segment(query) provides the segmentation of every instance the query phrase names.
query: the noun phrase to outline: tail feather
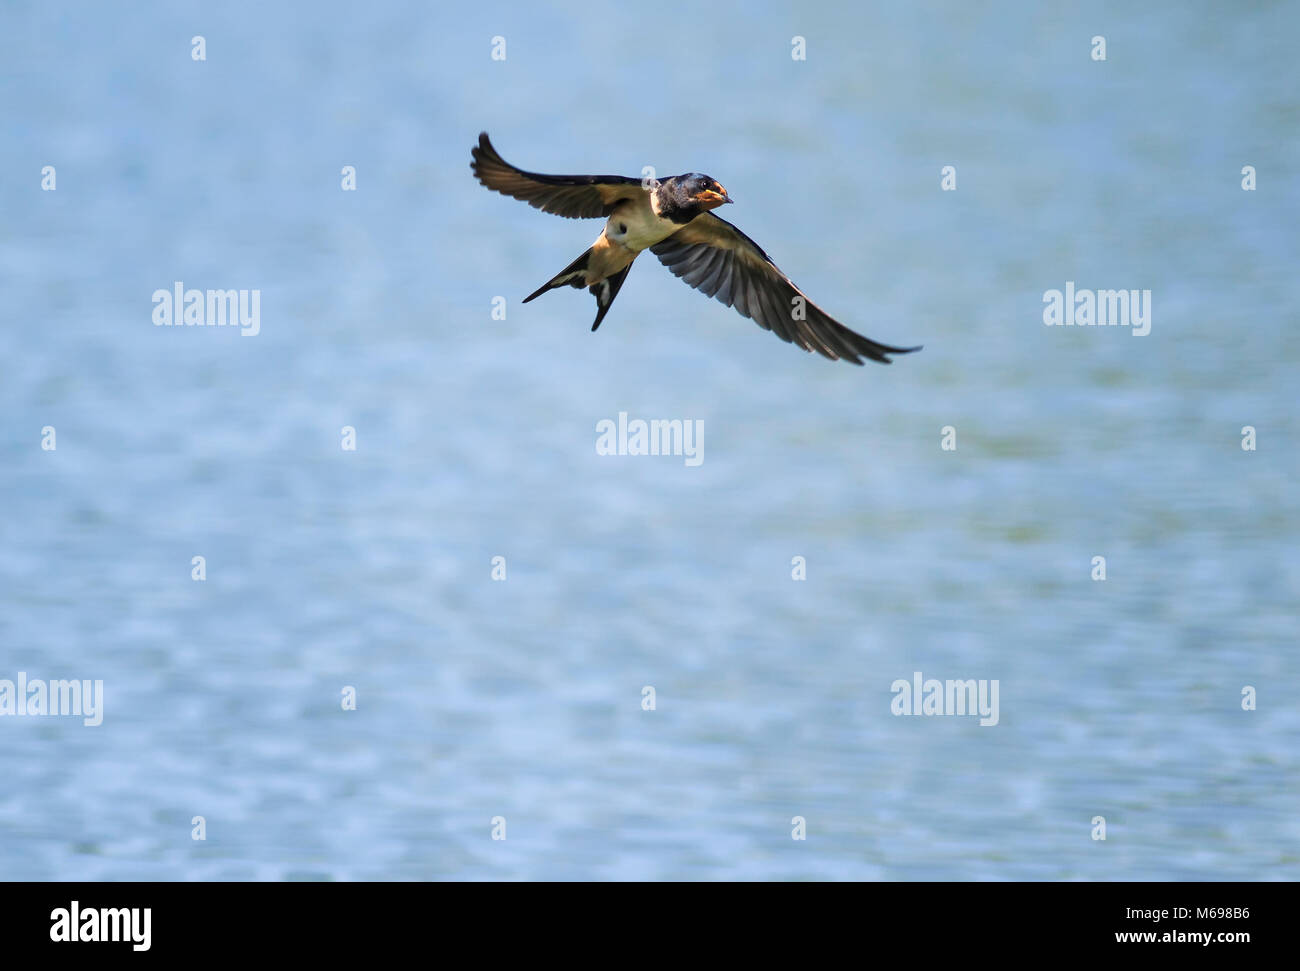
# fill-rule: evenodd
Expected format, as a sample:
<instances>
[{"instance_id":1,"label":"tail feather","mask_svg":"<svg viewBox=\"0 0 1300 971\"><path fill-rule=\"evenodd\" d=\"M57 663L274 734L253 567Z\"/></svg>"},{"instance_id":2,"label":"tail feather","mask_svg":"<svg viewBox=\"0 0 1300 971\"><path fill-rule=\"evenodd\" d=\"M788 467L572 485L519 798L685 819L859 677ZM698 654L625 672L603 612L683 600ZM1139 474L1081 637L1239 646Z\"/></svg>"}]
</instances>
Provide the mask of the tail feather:
<instances>
[{"instance_id":1,"label":"tail feather","mask_svg":"<svg viewBox=\"0 0 1300 971\"><path fill-rule=\"evenodd\" d=\"M587 289L596 297L598 308L598 313L592 326L591 331L596 331L612 305L632 265L630 262L625 268L594 285Z\"/></svg>"},{"instance_id":2,"label":"tail feather","mask_svg":"<svg viewBox=\"0 0 1300 971\"><path fill-rule=\"evenodd\" d=\"M527 303L544 293L552 289L567 285L580 289L585 285L587 269L592 250L588 249L564 269L524 299L522 303Z\"/></svg>"},{"instance_id":3,"label":"tail feather","mask_svg":"<svg viewBox=\"0 0 1300 971\"><path fill-rule=\"evenodd\" d=\"M592 249L588 249L570 264L523 300L523 304L529 302L548 291L566 285L579 289L585 286ZM593 333L600 325L621 288L632 265L630 262L625 268L587 288L596 298L598 309L597 315L591 329Z\"/></svg>"}]
</instances>

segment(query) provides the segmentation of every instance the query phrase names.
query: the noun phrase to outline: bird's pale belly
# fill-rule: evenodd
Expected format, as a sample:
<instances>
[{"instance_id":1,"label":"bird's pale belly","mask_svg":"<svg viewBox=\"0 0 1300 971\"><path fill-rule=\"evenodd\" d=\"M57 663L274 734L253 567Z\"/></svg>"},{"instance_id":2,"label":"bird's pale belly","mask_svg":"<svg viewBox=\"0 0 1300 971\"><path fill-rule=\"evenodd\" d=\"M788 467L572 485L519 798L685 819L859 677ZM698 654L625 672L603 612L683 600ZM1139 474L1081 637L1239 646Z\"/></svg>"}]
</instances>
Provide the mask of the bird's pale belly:
<instances>
[{"instance_id":1,"label":"bird's pale belly","mask_svg":"<svg viewBox=\"0 0 1300 971\"><path fill-rule=\"evenodd\" d=\"M639 252L662 241L680 229L680 225L655 215L648 205L627 203L612 213L606 225L605 232L612 240L625 246L635 252Z\"/></svg>"},{"instance_id":2,"label":"bird's pale belly","mask_svg":"<svg viewBox=\"0 0 1300 971\"><path fill-rule=\"evenodd\" d=\"M679 229L680 225L654 215L649 206L627 203L611 214L601 235L593 245L587 272L588 286L598 282L623 269L631 263L640 252L666 239Z\"/></svg>"}]
</instances>

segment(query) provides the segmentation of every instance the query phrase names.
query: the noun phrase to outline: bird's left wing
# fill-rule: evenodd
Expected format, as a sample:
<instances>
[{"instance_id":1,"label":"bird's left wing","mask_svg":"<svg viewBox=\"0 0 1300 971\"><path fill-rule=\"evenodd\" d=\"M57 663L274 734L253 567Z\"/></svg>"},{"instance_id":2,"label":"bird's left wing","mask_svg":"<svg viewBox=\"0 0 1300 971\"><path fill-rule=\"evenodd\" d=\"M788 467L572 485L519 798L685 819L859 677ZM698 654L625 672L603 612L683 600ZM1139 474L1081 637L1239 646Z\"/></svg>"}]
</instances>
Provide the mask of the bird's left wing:
<instances>
[{"instance_id":1,"label":"bird's left wing","mask_svg":"<svg viewBox=\"0 0 1300 971\"><path fill-rule=\"evenodd\" d=\"M896 347L872 341L837 322L806 297L753 240L727 221L710 212L697 217L668 238L650 249L673 274L708 296L714 297L788 342L831 359L841 359L860 365L864 357L886 364L891 363L888 355L906 353L921 349Z\"/></svg>"},{"instance_id":2,"label":"bird's left wing","mask_svg":"<svg viewBox=\"0 0 1300 971\"><path fill-rule=\"evenodd\" d=\"M480 134L479 143L473 150L471 167L478 180L486 187L525 202L543 211L567 218L604 218L619 201L644 197L649 191L640 180L619 176L547 175L523 171L504 161L494 148L485 132Z\"/></svg>"}]
</instances>

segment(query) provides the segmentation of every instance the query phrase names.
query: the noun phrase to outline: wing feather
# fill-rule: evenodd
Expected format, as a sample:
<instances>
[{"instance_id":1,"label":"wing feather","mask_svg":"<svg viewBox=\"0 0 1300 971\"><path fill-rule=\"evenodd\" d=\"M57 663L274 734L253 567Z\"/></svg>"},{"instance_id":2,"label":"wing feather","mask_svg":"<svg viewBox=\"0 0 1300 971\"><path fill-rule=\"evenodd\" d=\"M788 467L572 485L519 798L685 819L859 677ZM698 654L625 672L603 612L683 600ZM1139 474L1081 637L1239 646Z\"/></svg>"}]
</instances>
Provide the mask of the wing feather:
<instances>
[{"instance_id":1,"label":"wing feather","mask_svg":"<svg viewBox=\"0 0 1300 971\"><path fill-rule=\"evenodd\" d=\"M697 289L731 307L784 340L832 359L840 359L860 365L864 357L882 363L891 363L888 355L915 352L919 347L897 347L876 342L842 325L815 304L783 273L754 241L733 225L710 212L695 218L666 240L650 248L669 271ZM796 298L802 298L802 318L796 314Z\"/></svg>"},{"instance_id":2,"label":"wing feather","mask_svg":"<svg viewBox=\"0 0 1300 971\"><path fill-rule=\"evenodd\" d=\"M588 175L547 175L523 171L504 161L492 145L486 133L480 133L478 145L472 149L471 168L477 178L485 187L523 201L540 210L567 218L602 218L607 216L620 201L644 197L648 192L640 180L620 176Z\"/></svg>"}]
</instances>

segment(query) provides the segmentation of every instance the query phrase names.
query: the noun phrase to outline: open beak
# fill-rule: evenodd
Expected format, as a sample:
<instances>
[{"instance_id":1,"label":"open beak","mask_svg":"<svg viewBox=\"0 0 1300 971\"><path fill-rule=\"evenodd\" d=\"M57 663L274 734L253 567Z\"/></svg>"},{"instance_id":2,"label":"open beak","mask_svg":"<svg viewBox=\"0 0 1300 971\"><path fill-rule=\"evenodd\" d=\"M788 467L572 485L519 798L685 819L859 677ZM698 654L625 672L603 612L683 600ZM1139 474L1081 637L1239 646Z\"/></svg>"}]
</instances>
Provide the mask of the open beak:
<instances>
[{"instance_id":1,"label":"open beak","mask_svg":"<svg viewBox=\"0 0 1300 971\"><path fill-rule=\"evenodd\" d=\"M721 192L710 190L706 190L698 196L700 201L709 204L721 205L733 202L724 188Z\"/></svg>"}]
</instances>

